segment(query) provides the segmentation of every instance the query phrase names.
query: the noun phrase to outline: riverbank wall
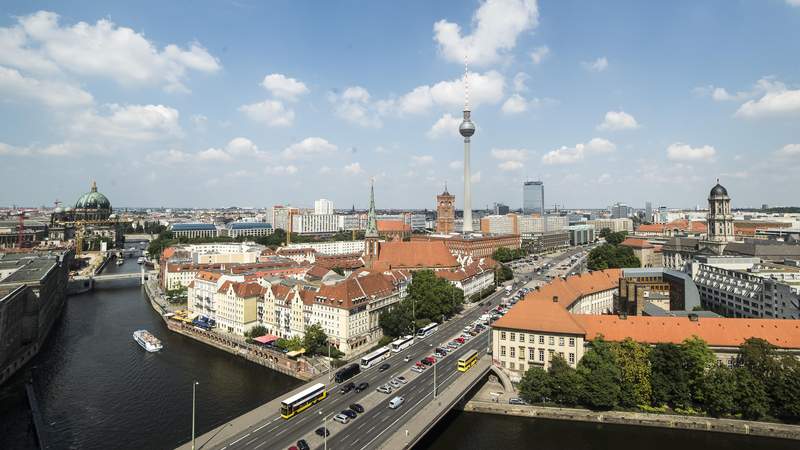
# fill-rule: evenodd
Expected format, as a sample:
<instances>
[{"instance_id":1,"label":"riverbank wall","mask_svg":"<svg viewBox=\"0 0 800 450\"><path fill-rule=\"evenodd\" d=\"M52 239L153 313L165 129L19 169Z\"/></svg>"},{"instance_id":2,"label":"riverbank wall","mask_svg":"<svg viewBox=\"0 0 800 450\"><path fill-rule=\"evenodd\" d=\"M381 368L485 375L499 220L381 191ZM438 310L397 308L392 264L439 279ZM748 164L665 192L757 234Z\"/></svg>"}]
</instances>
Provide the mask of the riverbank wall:
<instances>
[{"instance_id":1,"label":"riverbank wall","mask_svg":"<svg viewBox=\"0 0 800 450\"><path fill-rule=\"evenodd\" d=\"M164 314L171 311L169 305L159 291L154 280L149 280L144 284L146 297L155 311L161 316L169 330L183 335L250 361L281 373L303 381L308 381L320 375L319 371L311 364L302 358L292 359L279 352L247 343L244 339L234 336L205 330L177 321L166 318Z\"/></svg>"},{"instance_id":2,"label":"riverbank wall","mask_svg":"<svg viewBox=\"0 0 800 450\"><path fill-rule=\"evenodd\" d=\"M625 425L632 425L727 433L787 439L800 440L800 426L775 423L676 415L614 411L594 411L583 409L534 406L526 405L514 405L482 401L471 400L464 405L463 411L491 414L508 415L533 418L601 423Z\"/></svg>"}]
</instances>

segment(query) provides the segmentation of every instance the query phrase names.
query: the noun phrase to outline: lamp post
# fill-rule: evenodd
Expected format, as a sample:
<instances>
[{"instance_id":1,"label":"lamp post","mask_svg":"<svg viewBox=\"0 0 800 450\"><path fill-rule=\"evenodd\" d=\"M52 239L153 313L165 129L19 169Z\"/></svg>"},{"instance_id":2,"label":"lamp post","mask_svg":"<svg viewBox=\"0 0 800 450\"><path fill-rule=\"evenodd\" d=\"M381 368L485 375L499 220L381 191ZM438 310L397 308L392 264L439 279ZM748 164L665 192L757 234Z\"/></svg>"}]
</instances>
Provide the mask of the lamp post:
<instances>
[{"instance_id":1,"label":"lamp post","mask_svg":"<svg viewBox=\"0 0 800 450\"><path fill-rule=\"evenodd\" d=\"M194 380L192 386L192 444L191 446L192 450L195 450L195 428L196 406L196 386L200 383Z\"/></svg>"},{"instance_id":2,"label":"lamp post","mask_svg":"<svg viewBox=\"0 0 800 450\"><path fill-rule=\"evenodd\" d=\"M327 450L327 439L328 431L326 426L326 422L328 417L330 414L328 414L323 416L323 430L324 446L324 450ZM323 413L324 412L320 411L319 412L319 413L322 417Z\"/></svg>"}]
</instances>

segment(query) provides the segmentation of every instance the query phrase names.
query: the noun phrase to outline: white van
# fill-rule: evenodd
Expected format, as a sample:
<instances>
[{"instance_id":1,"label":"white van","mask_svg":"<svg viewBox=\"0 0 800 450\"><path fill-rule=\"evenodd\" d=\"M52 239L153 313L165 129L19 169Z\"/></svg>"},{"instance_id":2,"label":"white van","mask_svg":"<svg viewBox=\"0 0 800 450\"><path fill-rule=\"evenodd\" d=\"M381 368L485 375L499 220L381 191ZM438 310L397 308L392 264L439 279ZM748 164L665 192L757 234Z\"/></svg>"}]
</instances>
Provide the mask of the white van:
<instances>
[{"instance_id":1,"label":"white van","mask_svg":"<svg viewBox=\"0 0 800 450\"><path fill-rule=\"evenodd\" d=\"M396 409L400 407L403 403L405 398L401 396L397 396L392 399L391 399L389 403L389 407L392 409Z\"/></svg>"}]
</instances>

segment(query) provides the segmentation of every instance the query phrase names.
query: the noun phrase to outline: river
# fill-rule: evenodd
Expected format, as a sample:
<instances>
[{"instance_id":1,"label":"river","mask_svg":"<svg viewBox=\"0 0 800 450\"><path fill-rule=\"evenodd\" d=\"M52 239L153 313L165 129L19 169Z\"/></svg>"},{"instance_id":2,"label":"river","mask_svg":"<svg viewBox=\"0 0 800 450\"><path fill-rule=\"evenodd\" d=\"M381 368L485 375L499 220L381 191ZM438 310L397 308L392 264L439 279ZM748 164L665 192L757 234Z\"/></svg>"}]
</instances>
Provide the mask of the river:
<instances>
[{"instance_id":1,"label":"river","mask_svg":"<svg viewBox=\"0 0 800 450\"><path fill-rule=\"evenodd\" d=\"M0 389L0 449L36 449L23 382L32 376L42 412L49 449L169 449L188 440L191 432L191 381L197 378L197 427L200 434L299 385L299 381L169 331L149 305L137 280L129 280L82 295L69 297L62 316L55 326L41 352L22 370ZM797 442L710 433L526 419L514 417L453 412L417 448L433 450L503 448L569 449L574 450L599 448L664 450L706 450L744 448L751 450L797 448ZM157 354L147 353L132 340L131 333L138 328L148 329L163 341L164 349ZM122 266L109 265L107 273L138 271L139 267L132 258Z\"/></svg>"}]
</instances>

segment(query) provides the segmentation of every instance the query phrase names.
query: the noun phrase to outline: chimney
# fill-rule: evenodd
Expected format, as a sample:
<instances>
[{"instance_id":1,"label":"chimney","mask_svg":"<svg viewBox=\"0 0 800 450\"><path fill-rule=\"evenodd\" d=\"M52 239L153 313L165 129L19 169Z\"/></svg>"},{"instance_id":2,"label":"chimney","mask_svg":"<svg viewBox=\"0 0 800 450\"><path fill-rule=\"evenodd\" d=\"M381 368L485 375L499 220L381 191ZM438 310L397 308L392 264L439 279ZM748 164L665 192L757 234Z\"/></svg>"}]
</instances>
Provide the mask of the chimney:
<instances>
[{"instance_id":1,"label":"chimney","mask_svg":"<svg viewBox=\"0 0 800 450\"><path fill-rule=\"evenodd\" d=\"M553 296L552 301L553 299L553 303L558 303L558 296Z\"/></svg>"},{"instance_id":2,"label":"chimney","mask_svg":"<svg viewBox=\"0 0 800 450\"><path fill-rule=\"evenodd\" d=\"M699 320L699 316L698 314L690 313L688 316L689 320L693 322L698 322Z\"/></svg>"}]
</instances>

